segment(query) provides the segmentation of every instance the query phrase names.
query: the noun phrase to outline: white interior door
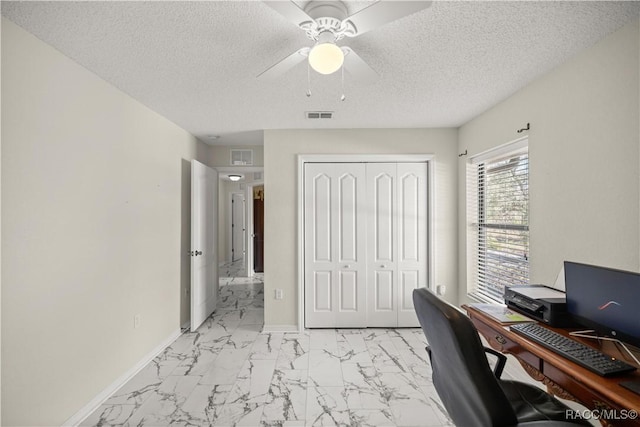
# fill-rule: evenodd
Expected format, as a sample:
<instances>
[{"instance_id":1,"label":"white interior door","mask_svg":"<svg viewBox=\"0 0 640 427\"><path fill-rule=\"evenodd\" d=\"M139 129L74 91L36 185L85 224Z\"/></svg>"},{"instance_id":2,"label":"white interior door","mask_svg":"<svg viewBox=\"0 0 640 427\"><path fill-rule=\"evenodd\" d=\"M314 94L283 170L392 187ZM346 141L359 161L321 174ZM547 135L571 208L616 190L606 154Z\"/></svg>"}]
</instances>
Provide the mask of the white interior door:
<instances>
[{"instance_id":1,"label":"white interior door","mask_svg":"<svg viewBox=\"0 0 640 427\"><path fill-rule=\"evenodd\" d=\"M412 290L428 285L427 187L428 163L305 163L304 184L304 235L305 327L415 327L419 326L412 302Z\"/></svg>"},{"instance_id":2,"label":"white interior door","mask_svg":"<svg viewBox=\"0 0 640 427\"><path fill-rule=\"evenodd\" d=\"M329 164L309 163L305 165L304 193L305 197L305 327L366 327L365 253L364 240L366 215L362 211L365 200L365 165L361 163L352 164L344 163Z\"/></svg>"},{"instance_id":3,"label":"white interior door","mask_svg":"<svg viewBox=\"0 0 640 427\"><path fill-rule=\"evenodd\" d=\"M397 163L397 215L398 232L397 247L398 300L397 311L398 316L397 327L418 327L419 323L413 306L412 293L414 289L428 285L427 270L428 262L427 245L427 163Z\"/></svg>"},{"instance_id":4,"label":"white interior door","mask_svg":"<svg viewBox=\"0 0 640 427\"><path fill-rule=\"evenodd\" d=\"M398 287L397 260L397 221L396 217L397 205L397 163L368 163L367 168L367 202L370 207L367 222L367 274L368 326L377 327L385 327L396 326L397 322Z\"/></svg>"},{"instance_id":5,"label":"white interior door","mask_svg":"<svg viewBox=\"0 0 640 427\"><path fill-rule=\"evenodd\" d=\"M236 261L244 258L245 247L244 245L246 228L245 219L245 196L241 193L232 193L231 197L232 205L231 225L232 233L232 255L231 260Z\"/></svg>"},{"instance_id":6,"label":"white interior door","mask_svg":"<svg viewBox=\"0 0 640 427\"><path fill-rule=\"evenodd\" d=\"M217 237L217 228L218 175L216 171L193 159L191 165L191 331L195 331L209 316L215 310L218 293Z\"/></svg>"}]
</instances>

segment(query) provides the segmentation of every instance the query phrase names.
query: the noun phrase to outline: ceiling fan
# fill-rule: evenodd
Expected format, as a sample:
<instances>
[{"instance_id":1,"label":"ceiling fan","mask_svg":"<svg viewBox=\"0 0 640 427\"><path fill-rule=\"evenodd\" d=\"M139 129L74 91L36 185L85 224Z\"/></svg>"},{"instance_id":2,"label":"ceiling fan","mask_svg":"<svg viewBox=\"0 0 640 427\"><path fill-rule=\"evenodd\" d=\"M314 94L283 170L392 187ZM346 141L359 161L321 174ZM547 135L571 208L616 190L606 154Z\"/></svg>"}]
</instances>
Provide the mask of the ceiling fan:
<instances>
[{"instance_id":1,"label":"ceiling fan","mask_svg":"<svg viewBox=\"0 0 640 427\"><path fill-rule=\"evenodd\" d=\"M355 37L388 23L427 8L431 5L431 1L378 1L349 16L345 4L341 1L311 1L302 9L292 1L266 1L265 3L306 32L307 37L316 43L312 46L299 49L257 76L260 80L269 80L279 77L307 58L310 67L322 74L331 74L343 68L360 81L371 82L377 78L377 73L352 49L346 46L338 46L337 42L345 37Z\"/></svg>"}]
</instances>

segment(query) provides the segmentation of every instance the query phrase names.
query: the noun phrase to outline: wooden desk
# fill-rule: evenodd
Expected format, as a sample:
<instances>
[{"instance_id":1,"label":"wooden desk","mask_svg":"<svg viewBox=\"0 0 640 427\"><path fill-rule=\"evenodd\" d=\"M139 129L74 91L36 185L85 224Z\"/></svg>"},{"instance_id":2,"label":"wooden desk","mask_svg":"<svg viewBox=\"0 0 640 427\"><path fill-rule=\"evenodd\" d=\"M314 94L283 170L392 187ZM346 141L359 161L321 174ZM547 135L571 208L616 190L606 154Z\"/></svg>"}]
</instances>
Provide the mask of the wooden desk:
<instances>
[{"instance_id":1,"label":"wooden desk","mask_svg":"<svg viewBox=\"0 0 640 427\"><path fill-rule=\"evenodd\" d=\"M491 347L500 352L511 354L516 358L531 377L545 384L550 393L559 397L579 402L591 410L607 411L614 410L621 414L623 409L640 411L640 396L620 386L619 381L640 380L640 370L628 375L611 378L604 378L509 330L508 326L503 325L474 307L462 305L478 330L486 339ZM629 363L633 363L628 355L623 355L613 342L603 341L602 347L597 347L598 341L571 337ZM640 420L636 419L600 421L604 426L640 426ZM565 329L549 328L564 335L569 335Z\"/></svg>"}]
</instances>

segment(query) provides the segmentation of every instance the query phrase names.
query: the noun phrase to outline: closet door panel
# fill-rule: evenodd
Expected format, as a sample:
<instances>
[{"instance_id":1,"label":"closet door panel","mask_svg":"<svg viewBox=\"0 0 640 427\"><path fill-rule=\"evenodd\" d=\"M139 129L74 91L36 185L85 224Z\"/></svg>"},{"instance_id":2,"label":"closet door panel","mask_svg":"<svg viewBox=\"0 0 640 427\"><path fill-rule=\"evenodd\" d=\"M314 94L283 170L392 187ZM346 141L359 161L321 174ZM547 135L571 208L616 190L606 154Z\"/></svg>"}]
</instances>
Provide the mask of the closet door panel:
<instances>
[{"instance_id":1,"label":"closet door panel","mask_svg":"<svg viewBox=\"0 0 640 427\"><path fill-rule=\"evenodd\" d=\"M365 169L364 164L339 164L307 163L305 167L304 191L305 203L304 221L305 243L305 327L366 327L365 272L366 258L364 237L366 233L363 211L365 191L364 173Z\"/></svg>"},{"instance_id":2,"label":"closet door panel","mask_svg":"<svg viewBox=\"0 0 640 427\"><path fill-rule=\"evenodd\" d=\"M427 163L422 163L305 163L304 192L305 327L415 327L419 325L412 303L412 293L414 289L428 285L427 220Z\"/></svg>"},{"instance_id":3,"label":"closet door panel","mask_svg":"<svg viewBox=\"0 0 640 427\"><path fill-rule=\"evenodd\" d=\"M427 286L427 263L428 259L427 244L427 163L399 163L397 168L398 198L397 210L398 226L398 245L399 249L398 264L399 285L398 290L398 327L415 327L419 326L412 302L412 291L417 288Z\"/></svg>"},{"instance_id":4,"label":"closet door panel","mask_svg":"<svg viewBox=\"0 0 640 427\"><path fill-rule=\"evenodd\" d=\"M321 173L313 178L312 204L313 208L312 212L314 225L313 230L313 258L314 262L332 262L331 243L332 236L331 205L332 192L331 185L331 178L325 174Z\"/></svg>"},{"instance_id":5,"label":"closet door panel","mask_svg":"<svg viewBox=\"0 0 640 427\"><path fill-rule=\"evenodd\" d=\"M398 179L399 187L398 225L399 229L398 235L399 239L399 261L402 262L412 261L417 262L419 259L420 221L424 219L420 216L419 205L421 201L420 192L420 177L411 171Z\"/></svg>"},{"instance_id":6,"label":"closet door panel","mask_svg":"<svg viewBox=\"0 0 640 427\"><path fill-rule=\"evenodd\" d=\"M338 273L339 279L339 310L342 312L356 312L358 309L358 283L357 272L353 271L342 271Z\"/></svg>"},{"instance_id":7,"label":"closet door panel","mask_svg":"<svg viewBox=\"0 0 640 427\"><path fill-rule=\"evenodd\" d=\"M376 171L375 175L372 179L369 175L368 179L373 181L371 186L373 186L370 201L373 205L373 216L372 220L374 226L370 228L373 233L374 253L372 259L375 262L391 262L394 258L394 250L393 243L395 232L394 203L395 205L395 171L390 170L396 165L368 165L368 172Z\"/></svg>"},{"instance_id":8,"label":"closet door panel","mask_svg":"<svg viewBox=\"0 0 640 427\"><path fill-rule=\"evenodd\" d=\"M401 312L409 310L414 310L412 299L412 294L414 289L421 287L419 284L419 271L411 271L405 270L400 273L400 288L399 311Z\"/></svg>"},{"instance_id":9,"label":"closet door panel","mask_svg":"<svg viewBox=\"0 0 640 427\"><path fill-rule=\"evenodd\" d=\"M397 273L396 269L397 245L397 223L395 215L397 200L396 163L368 163L367 168L367 201L370 213L367 219L367 247L369 251L367 257L367 286L368 326L377 327L394 327L397 323Z\"/></svg>"},{"instance_id":10,"label":"closet door panel","mask_svg":"<svg viewBox=\"0 0 640 427\"><path fill-rule=\"evenodd\" d=\"M332 302L331 281L332 271L317 271L314 273L313 290L313 294L314 312L331 312L332 308Z\"/></svg>"},{"instance_id":11,"label":"closet door panel","mask_svg":"<svg viewBox=\"0 0 640 427\"><path fill-rule=\"evenodd\" d=\"M338 250L339 262L353 262L357 261L358 255L358 239L362 237L358 236L359 222L364 221L357 216L360 214L358 206L358 180L353 174L349 173L339 178L338 189L339 193L337 210L338 220L338 226L337 235L339 246Z\"/></svg>"},{"instance_id":12,"label":"closet door panel","mask_svg":"<svg viewBox=\"0 0 640 427\"><path fill-rule=\"evenodd\" d=\"M376 294L374 299L375 307L374 307L377 312L388 312L395 311L395 303L393 281L393 271L378 271L375 275L375 282L373 285L373 291Z\"/></svg>"}]
</instances>

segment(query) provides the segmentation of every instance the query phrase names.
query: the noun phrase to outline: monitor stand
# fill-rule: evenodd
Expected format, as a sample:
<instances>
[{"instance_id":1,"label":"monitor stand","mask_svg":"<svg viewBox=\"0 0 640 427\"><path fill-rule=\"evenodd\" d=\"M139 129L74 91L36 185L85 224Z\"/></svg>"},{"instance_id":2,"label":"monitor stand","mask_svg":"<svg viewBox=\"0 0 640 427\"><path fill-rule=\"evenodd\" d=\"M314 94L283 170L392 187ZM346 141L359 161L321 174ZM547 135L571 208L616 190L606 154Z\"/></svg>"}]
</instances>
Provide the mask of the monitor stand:
<instances>
[{"instance_id":1,"label":"monitor stand","mask_svg":"<svg viewBox=\"0 0 640 427\"><path fill-rule=\"evenodd\" d=\"M633 354L623 342L618 339L601 336L597 335L594 330L583 330L581 331L569 332L570 336L601 340L611 341L615 343L620 345L632 358L638 366L640 366L640 362L637 357Z\"/></svg>"},{"instance_id":2,"label":"monitor stand","mask_svg":"<svg viewBox=\"0 0 640 427\"><path fill-rule=\"evenodd\" d=\"M635 393L636 394L640 395L640 381L624 381L619 383L619 385Z\"/></svg>"}]
</instances>

